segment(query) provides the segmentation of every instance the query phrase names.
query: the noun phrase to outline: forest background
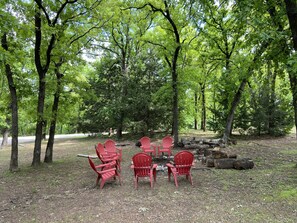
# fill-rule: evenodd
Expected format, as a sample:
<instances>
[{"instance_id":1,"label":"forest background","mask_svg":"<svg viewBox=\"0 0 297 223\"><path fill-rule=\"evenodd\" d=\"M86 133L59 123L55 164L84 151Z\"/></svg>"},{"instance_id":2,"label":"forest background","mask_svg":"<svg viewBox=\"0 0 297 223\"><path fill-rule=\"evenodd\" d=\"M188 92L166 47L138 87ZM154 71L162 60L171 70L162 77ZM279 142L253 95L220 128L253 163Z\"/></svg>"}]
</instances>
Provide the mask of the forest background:
<instances>
[{"instance_id":1,"label":"forest background","mask_svg":"<svg viewBox=\"0 0 297 223\"><path fill-rule=\"evenodd\" d=\"M35 135L32 166L38 166L41 162L41 143L45 135L49 136L43 162L53 162L54 134L81 132L96 134L115 128L119 140L124 130L134 134L148 134L157 131L164 131L173 135L175 147L179 142L179 130L191 128L216 131L227 143L235 130L241 134L281 136L287 134L297 122L297 70L296 61L297 39L297 1L256 0L226 1L158 0L151 1L133 0L117 0L113 1L95 0L68 0L62 1L40 0L29 1L25 0L5 1L0 2L1 45L0 50L1 71L0 110L0 128L3 135L3 145L10 133L12 137L10 171L18 171L18 135Z\"/></svg>"}]
</instances>

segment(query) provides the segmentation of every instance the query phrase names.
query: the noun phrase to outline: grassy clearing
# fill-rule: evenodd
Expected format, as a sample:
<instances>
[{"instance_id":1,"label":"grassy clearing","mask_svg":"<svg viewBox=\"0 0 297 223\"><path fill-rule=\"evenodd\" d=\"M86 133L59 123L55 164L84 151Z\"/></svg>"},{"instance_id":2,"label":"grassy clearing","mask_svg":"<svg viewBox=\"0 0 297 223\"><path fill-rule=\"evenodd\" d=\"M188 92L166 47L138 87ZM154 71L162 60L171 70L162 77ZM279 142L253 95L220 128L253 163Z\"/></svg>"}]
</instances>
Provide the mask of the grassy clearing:
<instances>
[{"instance_id":1,"label":"grassy clearing","mask_svg":"<svg viewBox=\"0 0 297 223\"><path fill-rule=\"evenodd\" d=\"M238 140L238 144L225 148L229 152L236 153L240 157L251 157L255 163L255 167L250 170L242 170L196 169L192 171L194 186L191 186L185 178L179 177L179 188L175 187L173 181L168 182L166 172L158 172L157 179L154 189L150 189L148 180L140 180L139 189L135 190L133 186L133 174L130 168L131 158L135 153L141 150L135 146L136 138L130 140L127 135L123 143L129 143L130 145L123 147L122 180L124 180L121 187L118 182L107 182L102 191L95 186L96 176L89 166L86 158L77 157L77 154L84 154L95 155L94 146L98 141L104 142L105 138L92 138L57 140L55 145L54 158L54 164L43 164L35 169L30 166L33 152L33 144L26 144L19 150L19 161L20 171L16 173L10 173L8 169L10 154L10 148L0 149L0 191L1 195L0 206L0 222L99 222L226 222L296 222L297 216L297 174L296 141L291 137L279 139L250 139ZM195 137L216 137L210 134L201 136L196 131ZM188 132L183 135L189 137L194 132ZM162 137L155 136L155 141ZM201 162L196 162L197 168ZM174 154L179 150L175 149Z\"/></svg>"}]
</instances>

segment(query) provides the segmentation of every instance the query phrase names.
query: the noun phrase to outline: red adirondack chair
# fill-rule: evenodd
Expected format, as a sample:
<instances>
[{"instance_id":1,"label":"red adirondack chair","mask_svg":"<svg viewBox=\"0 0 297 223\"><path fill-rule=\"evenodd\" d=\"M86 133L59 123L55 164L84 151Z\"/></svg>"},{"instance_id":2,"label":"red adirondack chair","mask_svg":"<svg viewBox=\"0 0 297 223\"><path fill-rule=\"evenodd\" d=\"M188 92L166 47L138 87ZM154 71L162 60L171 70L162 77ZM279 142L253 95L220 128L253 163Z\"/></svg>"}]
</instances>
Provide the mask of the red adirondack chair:
<instances>
[{"instance_id":1,"label":"red adirondack chair","mask_svg":"<svg viewBox=\"0 0 297 223\"><path fill-rule=\"evenodd\" d=\"M172 154L171 150L173 147L173 139L169 136L167 136L162 139L162 143L158 148L158 155L159 157L161 153L168 153L168 156L171 156L171 152Z\"/></svg>"},{"instance_id":2,"label":"red adirondack chair","mask_svg":"<svg viewBox=\"0 0 297 223\"><path fill-rule=\"evenodd\" d=\"M117 148L116 145L116 144L113 140L109 139L107 140L106 140L104 144L105 150L108 154L113 156L118 155L121 162L122 158L122 150L121 148Z\"/></svg>"},{"instance_id":3,"label":"red adirondack chair","mask_svg":"<svg viewBox=\"0 0 297 223\"><path fill-rule=\"evenodd\" d=\"M114 161L110 163L102 164L96 166L90 157L88 157L88 160L91 167L97 174L96 187L98 184L101 178L100 189L102 189L106 181L114 177L115 181L117 176L119 179L120 184L121 184L121 180L120 175L116 170L117 169L113 167L116 165L116 162Z\"/></svg>"},{"instance_id":4,"label":"red adirondack chair","mask_svg":"<svg viewBox=\"0 0 297 223\"><path fill-rule=\"evenodd\" d=\"M140 177L149 177L150 181L151 188L153 188L153 182L156 182L156 172L157 164L153 164L152 161L152 157L149 155L145 153L136 153L132 158L133 163L131 166L131 167L134 171L134 183L136 190L138 187L138 181Z\"/></svg>"},{"instance_id":5,"label":"red adirondack chair","mask_svg":"<svg viewBox=\"0 0 297 223\"><path fill-rule=\"evenodd\" d=\"M99 143L98 143L96 147L96 153L98 157L101 161L103 164L108 163L112 161L115 161L117 165L116 166L119 171L121 170L120 162L120 158L119 155L113 154L111 154L111 155L107 153L105 149L103 144Z\"/></svg>"},{"instance_id":6,"label":"red adirondack chair","mask_svg":"<svg viewBox=\"0 0 297 223\"><path fill-rule=\"evenodd\" d=\"M193 185L193 183L191 173L191 168L193 164L194 159L194 155L191 152L187 151L179 151L174 157L174 164L168 163L166 165L168 168L168 179L170 182L170 178L171 174L173 175L176 187L178 187L177 177L181 175L185 175L187 179L189 179L192 185Z\"/></svg>"},{"instance_id":7,"label":"red adirondack chair","mask_svg":"<svg viewBox=\"0 0 297 223\"><path fill-rule=\"evenodd\" d=\"M152 154L155 158L156 154L156 145L152 144L151 145L151 141L149 137L145 136L141 138L140 141L141 145L140 147L144 153Z\"/></svg>"}]
</instances>

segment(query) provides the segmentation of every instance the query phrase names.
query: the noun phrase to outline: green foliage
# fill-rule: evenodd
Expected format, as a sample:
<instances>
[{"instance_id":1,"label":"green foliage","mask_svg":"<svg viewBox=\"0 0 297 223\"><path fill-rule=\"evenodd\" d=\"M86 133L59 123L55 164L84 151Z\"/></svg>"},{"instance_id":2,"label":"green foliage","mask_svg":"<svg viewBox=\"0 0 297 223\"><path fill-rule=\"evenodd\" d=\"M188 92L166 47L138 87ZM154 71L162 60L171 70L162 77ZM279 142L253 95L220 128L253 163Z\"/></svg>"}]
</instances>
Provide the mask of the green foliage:
<instances>
[{"instance_id":1,"label":"green foliage","mask_svg":"<svg viewBox=\"0 0 297 223\"><path fill-rule=\"evenodd\" d=\"M98 132L117 127L123 114L123 127L130 131L145 132L155 129L170 129L172 124L172 98L171 71L168 65L176 47L172 27L157 9L166 10L164 1L122 1L87 1L77 4L70 4L61 13L59 22L53 27L46 23L46 17L42 14L43 40L48 40L53 33L56 37L56 43L51 55L51 64L46 79L45 118L49 124L52 116L51 111L53 96L57 89L55 74L56 64L63 60L60 70L64 75L62 82L61 101L58 114L58 124L61 132L76 131L76 124L83 132ZM205 91L208 128L221 133L225 128L227 116L234 96L242 79L249 77L248 89L244 94L235 114L233 127L246 130L253 126L258 134L284 135L291 127L293 118L289 82L283 63L287 63L292 72L296 72L296 54L290 52L290 48L283 47L291 37L283 3L269 1L270 5L265 1L245 1L218 1L167 1L171 16L178 29L182 49L178 59L179 121L179 129L193 128L194 119L202 120L202 107L201 86L205 83ZM0 46L1 76L0 126L8 127L6 122L9 111L9 97L4 74L4 61L9 63L13 70L19 98L20 134L34 134L36 115L38 84L38 78L34 64L34 32L33 25L34 11L33 2L21 1L1 1L0 14L1 35L6 32L8 36L10 51L6 51ZM268 76L266 64L270 60L279 61L272 69L282 68L277 74L275 97L271 97L273 87L265 80ZM257 63L253 61L255 50L268 39L270 44ZM43 1L52 19L61 1ZM42 62L45 62L46 44L42 44ZM85 58L99 61L95 65L88 65ZM274 20L268 13L274 6L276 10ZM149 6L141 7L148 3L155 5L155 11ZM198 105L194 104L194 94L198 95ZM281 26L285 27L284 31L279 30Z\"/></svg>"}]
</instances>

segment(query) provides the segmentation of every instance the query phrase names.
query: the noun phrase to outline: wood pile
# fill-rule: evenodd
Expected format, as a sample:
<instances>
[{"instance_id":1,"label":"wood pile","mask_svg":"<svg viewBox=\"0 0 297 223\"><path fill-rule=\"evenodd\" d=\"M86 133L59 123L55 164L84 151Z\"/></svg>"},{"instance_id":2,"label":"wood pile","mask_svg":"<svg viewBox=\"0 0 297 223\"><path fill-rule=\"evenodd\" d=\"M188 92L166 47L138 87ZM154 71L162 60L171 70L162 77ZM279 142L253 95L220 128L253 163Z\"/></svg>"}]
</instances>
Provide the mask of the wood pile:
<instances>
[{"instance_id":1,"label":"wood pile","mask_svg":"<svg viewBox=\"0 0 297 223\"><path fill-rule=\"evenodd\" d=\"M219 169L236 169L240 170L247 169L251 169L254 167L254 163L252 159L246 158L238 159L237 154L229 154L226 152L221 151L222 148L226 148L226 145L224 144L222 139L199 139L194 138L190 139L182 139L179 146L187 150L194 150L196 155L206 167L213 167Z\"/></svg>"}]
</instances>

